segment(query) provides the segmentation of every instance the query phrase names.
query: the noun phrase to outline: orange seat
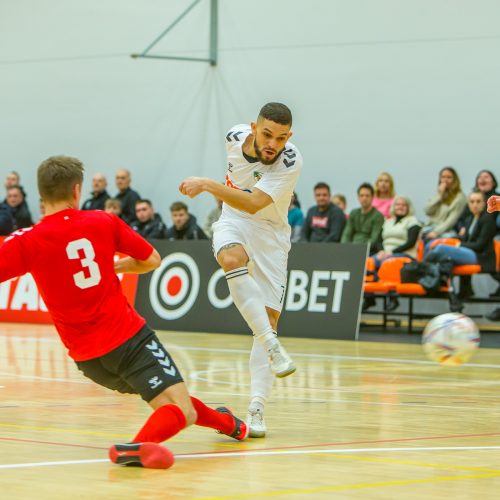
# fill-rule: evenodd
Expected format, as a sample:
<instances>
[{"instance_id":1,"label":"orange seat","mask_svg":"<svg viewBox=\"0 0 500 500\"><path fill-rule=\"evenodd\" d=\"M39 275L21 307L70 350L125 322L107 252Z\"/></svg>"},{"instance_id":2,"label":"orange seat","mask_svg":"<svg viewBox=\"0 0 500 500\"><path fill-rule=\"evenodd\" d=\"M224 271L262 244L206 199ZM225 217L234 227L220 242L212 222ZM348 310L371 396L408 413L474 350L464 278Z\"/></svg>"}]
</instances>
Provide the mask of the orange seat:
<instances>
[{"instance_id":1,"label":"orange seat","mask_svg":"<svg viewBox=\"0 0 500 500\"><path fill-rule=\"evenodd\" d=\"M368 257L366 260L366 265L365 270L366 268L364 280L366 282L373 282L375 279L375 261L372 257Z\"/></svg>"},{"instance_id":2,"label":"orange seat","mask_svg":"<svg viewBox=\"0 0 500 500\"><path fill-rule=\"evenodd\" d=\"M424 241L421 239L418 241L417 248L417 254L416 258L419 262L423 261L424 257L424 253L425 245Z\"/></svg>"},{"instance_id":3,"label":"orange seat","mask_svg":"<svg viewBox=\"0 0 500 500\"><path fill-rule=\"evenodd\" d=\"M378 293L383 294L389 293L390 289L391 290L389 285L385 283L377 281L378 282L372 281L374 282L365 282L363 286L364 293L374 294Z\"/></svg>"},{"instance_id":4,"label":"orange seat","mask_svg":"<svg viewBox=\"0 0 500 500\"><path fill-rule=\"evenodd\" d=\"M477 274L481 272L481 266L478 264L470 264L468 265L462 265L454 266L452 270L452 274L456 276L461 276Z\"/></svg>"},{"instance_id":5,"label":"orange seat","mask_svg":"<svg viewBox=\"0 0 500 500\"><path fill-rule=\"evenodd\" d=\"M454 238L440 238L433 240L430 244L429 249L432 249L439 245L457 246L460 242L460 239Z\"/></svg>"},{"instance_id":6,"label":"orange seat","mask_svg":"<svg viewBox=\"0 0 500 500\"><path fill-rule=\"evenodd\" d=\"M418 283L399 283L396 288L396 292L400 295L412 295L423 296L427 294L427 292L423 286ZM450 287L445 286L441 286L438 292L448 292Z\"/></svg>"},{"instance_id":7,"label":"orange seat","mask_svg":"<svg viewBox=\"0 0 500 500\"><path fill-rule=\"evenodd\" d=\"M495 240L497 239L493 240L495 254L496 256L496 271L499 272L500 272L500 240Z\"/></svg>"},{"instance_id":8,"label":"orange seat","mask_svg":"<svg viewBox=\"0 0 500 500\"><path fill-rule=\"evenodd\" d=\"M367 282L364 283L364 293L388 293L395 290L398 284L401 281L400 274L401 267L406 263L412 260L408 257L392 257L394 258L389 258L383 261L378 272L379 281Z\"/></svg>"}]
</instances>

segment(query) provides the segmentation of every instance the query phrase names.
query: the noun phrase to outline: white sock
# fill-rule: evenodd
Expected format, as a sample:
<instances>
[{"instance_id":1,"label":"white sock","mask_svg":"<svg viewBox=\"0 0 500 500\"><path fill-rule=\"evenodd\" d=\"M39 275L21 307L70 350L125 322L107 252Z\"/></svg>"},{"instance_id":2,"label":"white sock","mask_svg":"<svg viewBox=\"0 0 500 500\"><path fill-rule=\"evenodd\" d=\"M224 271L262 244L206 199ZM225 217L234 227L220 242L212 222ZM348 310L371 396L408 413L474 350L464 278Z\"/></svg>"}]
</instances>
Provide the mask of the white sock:
<instances>
[{"instance_id":1,"label":"white sock","mask_svg":"<svg viewBox=\"0 0 500 500\"><path fill-rule=\"evenodd\" d=\"M249 362L251 378L251 401L248 409L254 411L259 410L263 412L265 403L269 396L275 379L275 377L269 366L268 355L266 350L263 345L254 338L254 339Z\"/></svg>"},{"instance_id":2,"label":"white sock","mask_svg":"<svg viewBox=\"0 0 500 500\"><path fill-rule=\"evenodd\" d=\"M231 295L236 306L252 331L256 339L263 344L266 350L277 344L278 342L274 334L268 317L260 288L252 277L248 273L248 267L241 267L225 273L225 275Z\"/></svg>"}]
</instances>

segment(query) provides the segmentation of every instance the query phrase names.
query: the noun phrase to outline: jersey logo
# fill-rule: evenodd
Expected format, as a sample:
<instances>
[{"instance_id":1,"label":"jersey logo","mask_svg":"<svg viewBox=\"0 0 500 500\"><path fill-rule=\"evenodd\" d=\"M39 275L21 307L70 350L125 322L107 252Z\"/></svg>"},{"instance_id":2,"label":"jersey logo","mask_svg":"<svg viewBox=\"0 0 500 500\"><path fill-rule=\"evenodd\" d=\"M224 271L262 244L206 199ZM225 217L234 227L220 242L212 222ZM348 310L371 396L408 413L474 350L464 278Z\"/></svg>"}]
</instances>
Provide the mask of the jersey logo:
<instances>
[{"instance_id":1,"label":"jersey logo","mask_svg":"<svg viewBox=\"0 0 500 500\"><path fill-rule=\"evenodd\" d=\"M155 376L148 380L150 385L151 389L155 389L164 382L158 378L160 377L156 376Z\"/></svg>"},{"instance_id":2,"label":"jersey logo","mask_svg":"<svg viewBox=\"0 0 500 500\"><path fill-rule=\"evenodd\" d=\"M22 228L18 230L15 231L5 238L4 242L6 242L12 239L16 236L21 236L25 233L30 231L34 228L32 227L28 227L26 228Z\"/></svg>"},{"instance_id":3,"label":"jersey logo","mask_svg":"<svg viewBox=\"0 0 500 500\"><path fill-rule=\"evenodd\" d=\"M284 151L283 155L287 157L283 160L284 165L288 168L294 165L295 163L296 153L293 149L289 149Z\"/></svg>"},{"instance_id":4,"label":"jersey logo","mask_svg":"<svg viewBox=\"0 0 500 500\"><path fill-rule=\"evenodd\" d=\"M236 131L234 132L230 131L226 136L226 140L229 142L233 142L233 138L235 141L239 141L239 135L243 133L243 131Z\"/></svg>"},{"instance_id":5,"label":"jersey logo","mask_svg":"<svg viewBox=\"0 0 500 500\"><path fill-rule=\"evenodd\" d=\"M263 174L261 172L255 171L253 173L254 178L257 182L261 179Z\"/></svg>"}]
</instances>

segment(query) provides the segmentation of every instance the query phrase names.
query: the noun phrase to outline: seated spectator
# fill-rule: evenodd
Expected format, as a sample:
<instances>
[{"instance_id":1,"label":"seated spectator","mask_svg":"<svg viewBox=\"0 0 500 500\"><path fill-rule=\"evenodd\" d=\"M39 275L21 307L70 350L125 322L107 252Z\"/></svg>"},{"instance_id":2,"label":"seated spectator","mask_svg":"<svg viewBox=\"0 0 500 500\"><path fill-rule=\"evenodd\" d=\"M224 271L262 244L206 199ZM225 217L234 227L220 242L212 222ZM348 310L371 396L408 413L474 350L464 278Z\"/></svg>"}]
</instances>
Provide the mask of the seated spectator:
<instances>
[{"instance_id":1,"label":"seated spectator","mask_svg":"<svg viewBox=\"0 0 500 500\"><path fill-rule=\"evenodd\" d=\"M170 240L189 240L208 239L204 232L197 224L196 217L188 212L188 206L182 202L174 202L170 208L172 221L173 225L167 231L167 238Z\"/></svg>"},{"instance_id":2,"label":"seated spectator","mask_svg":"<svg viewBox=\"0 0 500 500\"><path fill-rule=\"evenodd\" d=\"M121 218L122 211L122 207L121 203L118 199L114 198L109 198L107 201L106 199L104 211L108 213L111 213Z\"/></svg>"},{"instance_id":3,"label":"seated spectator","mask_svg":"<svg viewBox=\"0 0 500 500\"><path fill-rule=\"evenodd\" d=\"M346 222L345 217L341 209L330 201L331 194L329 184L322 182L318 182L314 188L314 194L316 205L310 208L307 213L302 229L301 240L311 242L339 242Z\"/></svg>"},{"instance_id":4,"label":"seated spectator","mask_svg":"<svg viewBox=\"0 0 500 500\"><path fill-rule=\"evenodd\" d=\"M342 211L347 219L348 218L347 209L347 201L346 197L342 194L339 193L332 196L331 201L334 205L338 206Z\"/></svg>"},{"instance_id":5,"label":"seated spectator","mask_svg":"<svg viewBox=\"0 0 500 500\"><path fill-rule=\"evenodd\" d=\"M382 172L378 177L375 183L375 191L372 206L377 209L386 219L391 217L390 212L391 206L393 202L395 194L394 189L394 181L392 176L386 172Z\"/></svg>"},{"instance_id":6,"label":"seated spectator","mask_svg":"<svg viewBox=\"0 0 500 500\"><path fill-rule=\"evenodd\" d=\"M106 189L107 187L107 180L105 176L100 173L96 173L92 178L92 188L91 197L84 202L82 206L82 210L104 210L105 206L105 203L110 197Z\"/></svg>"},{"instance_id":7,"label":"seated spectator","mask_svg":"<svg viewBox=\"0 0 500 500\"><path fill-rule=\"evenodd\" d=\"M425 205L425 213L429 218L423 230L423 239L429 241L436 238L445 237L453 237L457 234L454 228L467 202L465 195L461 190L460 181L457 173L453 167L444 167L439 174L438 193Z\"/></svg>"},{"instance_id":8,"label":"seated spectator","mask_svg":"<svg viewBox=\"0 0 500 500\"><path fill-rule=\"evenodd\" d=\"M0 236L5 236L10 234L14 229L14 221L9 207L6 203L2 202L0 205Z\"/></svg>"},{"instance_id":9,"label":"seated spectator","mask_svg":"<svg viewBox=\"0 0 500 500\"><path fill-rule=\"evenodd\" d=\"M18 173L14 171L10 171L6 176L4 183L4 186L6 190L6 192L9 187L16 186L20 186L20 177Z\"/></svg>"},{"instance_id":10,"label":"seated spectator","mask_svg":"<svg viewBox=\"0 0 500 500\"><path fill-rule=\"evenodd\" d=\"M116 173L115 179L117 187L119 191L115 198L119 200L122 208L121 217L127 224L131 225L136 220L135 209L135 203L141 199L140 195L130 187L131 183L131 176L129 171L125 169L119 169Z\"/></svg>"},{"instance_id":11,"label":"seated spectator","mask_svg":"<svg viewBox=\"0 0 500 500\"><path fill-rule=\"evenodd\" d=\"M385 220L382 229L382 250L372 256L375 262L375 269L378 270L384 260L393 257L409 257L416 260L417 253L418 237L422 226L415 216L413 206L409 198L401 196L395 196L390 212L391 217ZM385 308L387 312L393 311L400 305L396 296L390 296L389 301ZM363 307L363 311L376 304L374 298L370 296L365 296Z\"/></svg>"},{"instance_id":12,"label":"seated spectator","mask_svg":"<svg viewBox=\"0 0 500 500\"><path fill-rule=\"evenodd\" d=\"M32 226L33 224L32 218L24 197L24 192L20 186L10 186L7 190L6 204L10 209L14 222L14 230Z\"/></svg>"},{"instance_id":13,"label":"seated spectator","mask_svg":"<svg viewBox=\"0 0 500 500\"><path fill-rule=\"evenodd\" d=\"M159 214L155 212L150 200L144 199L136 202L136 222L132 223L131 227L142 236L145 238L154 239L165 239L167 236L167 228Z\"/></svg>"},{"instance_id":14,"label":"seated spectator","mask_svg":"<svg viewBox=\"0 0 500 500\"><path fill-rule=\"evenodd\" d=\"M384 220L383 215L377 210L372 205L374 193L374 189L370 183L364 183L359 186L357 191L359 203L361 207L351 211L341 238L342 243L350 242L355 243L369 243L371 253L376 252Z\"/></svg>"},{"instance_id":15,"label":"seated spectator","mask_svg":"<svg viewBox=\"0 0 500 500\"><path fill-rule=\"evenodd\" d=\"M212 224L218 221L222 212L222 208L223 202L221 199L216 198L217 206L210 211L208 215L203 229L208 238L211 239L213 234Z\"/></svg>"},{"instance_id":16,"label":"seated spectator","mask_svg":"<svg viewBox=\"0 0 500 500\"><path fill-rule=\"evenodd\" d=\"M496 230L494 219L485 212L486 201L482 192L474 192L469 195L468 200L469 209L471 213L467 218L465 222L465 226L460 232L459 237L460 241L457 246L443 245L437 245L426 255L425 259L429 261L439 261L446 257L450 258L455 265L480 264L482 272L494 272L496 265L496 259L493 242ZM470 284L470 276L461 276L459 298L465 298L472 294L472 290Z\"/></svg>"},{"instance_id":17,"label":"seated spectator","mask_svg":"<svg viewBox=\"0 0 500 500\"><path fill-rule=\"evenodd\" d=\"M291 228L291 242L298 242L301 238L301 233L304 222L304 216L302 212L300 203L296 192L294 192L291 198L290 204L288 208L288 223Z\"/></svg>"}]
</instances>

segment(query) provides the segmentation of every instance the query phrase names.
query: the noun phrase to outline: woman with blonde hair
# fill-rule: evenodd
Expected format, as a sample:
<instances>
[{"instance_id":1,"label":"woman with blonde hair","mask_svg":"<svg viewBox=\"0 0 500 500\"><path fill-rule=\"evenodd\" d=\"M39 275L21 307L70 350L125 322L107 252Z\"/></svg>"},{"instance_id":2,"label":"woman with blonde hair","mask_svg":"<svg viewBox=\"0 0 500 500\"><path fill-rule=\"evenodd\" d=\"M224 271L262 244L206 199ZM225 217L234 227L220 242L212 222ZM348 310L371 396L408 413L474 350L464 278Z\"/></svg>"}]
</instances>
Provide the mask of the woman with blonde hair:
<instances>
[{"instance_id":1,"label":"woman with blonde hair","mask_svg":"<svg viewBox=\"0 0 500 500\"><path fill-rule=\"evenodd\" d=\"M388 172L382 172L377 178L375 185L375 195L373 199L373 207L377 209L386 219L390 217L390 209L394 199L395 194L393 177Z\"/></svg>"},{"instance_id":2,"label":"woman with blonde hair","mask_svg":"<svg viewBox=\"0 0 500 500\"><path fill-rule=\"evenodd\" d=\"M454 237L456 234L454 227L463 211L467 202L466 198L461 189L460 179L456 171L453 167L448 166L441 169L439 175L438 190L435 196L429 200L425 207L425 213L429 218L424 228L423 238L428 241L436 238L445 237Z\"/></svg>"}]
</instances>

